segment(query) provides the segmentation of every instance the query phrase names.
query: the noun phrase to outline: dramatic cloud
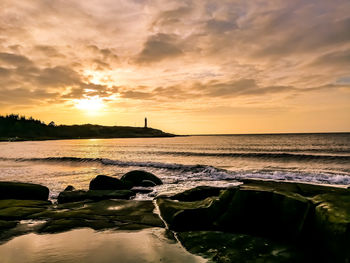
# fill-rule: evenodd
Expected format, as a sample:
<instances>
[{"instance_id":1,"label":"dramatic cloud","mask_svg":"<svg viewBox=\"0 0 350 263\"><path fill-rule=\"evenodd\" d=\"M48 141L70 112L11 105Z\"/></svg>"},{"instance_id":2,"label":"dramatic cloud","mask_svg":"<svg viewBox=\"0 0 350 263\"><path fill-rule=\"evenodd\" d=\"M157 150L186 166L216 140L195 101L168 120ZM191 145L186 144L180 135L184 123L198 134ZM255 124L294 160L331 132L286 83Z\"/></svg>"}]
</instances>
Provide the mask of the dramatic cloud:
<instances>
[{"instance_id":1,"label":"dramatic cloud","mask_svg":"<svg viewBox=\"0 0 350 263\"><path fill-rule=\"evenodd\" d=\"M339 116L337 123L333 117L334 130L350 130L349 123L344 116L350 113L350 95L349 91L350 65L350 2L346 0L298 0L294 1L274 0L245 1L241 0L204 1L186 0L116 0L65 1L27 0L16 1L2 0L0 4L0 114L8 113L25 106L24 114L37 114L37 118L49 119L58 112L66 112L56 121L67 123L90 121L112 124L119 115L119 124L132 125L134 119L147 114L159 119L158 124L167 123L170 115L195 125L197 119L204 115L211 116L221 132L230 132L231 126L225 130L224 124L235 118L247 126L245 119L239 119L238 114L267 118L266 123L276 123L276 131L281 131L283 119L288 119L294 123L296 131L313 130L306 126L317 118L321 124L321 118L327 110ZM78 100L98 97L105 105L98 120L90 119L73 106ZM206 128L203 120L198 127L190 126L192 132ZM171 126L170 131L181 132L177 127Z\"/></svg>"}]
</instances>

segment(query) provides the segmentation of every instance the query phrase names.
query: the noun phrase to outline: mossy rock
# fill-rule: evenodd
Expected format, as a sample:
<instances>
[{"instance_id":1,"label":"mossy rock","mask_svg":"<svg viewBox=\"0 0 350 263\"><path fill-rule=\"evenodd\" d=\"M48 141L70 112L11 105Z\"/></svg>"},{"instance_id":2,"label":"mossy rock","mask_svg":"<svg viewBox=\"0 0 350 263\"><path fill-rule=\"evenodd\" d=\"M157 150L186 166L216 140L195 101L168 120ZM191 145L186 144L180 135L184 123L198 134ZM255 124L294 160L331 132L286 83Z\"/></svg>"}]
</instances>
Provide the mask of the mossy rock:
<instances>
[{"instance_id":1,"label":"mossy rock","mask_svg":"<svg viewBox=\"0 0 350 263\"><path fill-rule=\"evenodd\" d=\"M1 230L9 229L14 227L19 223L16 221L10 221L4 220L0 220L0 230Z\"/></svg>"},{"instance_id":2,"label":"mossy rock","mask_svg":"<svg viewBox=\"0 0 350 263\"><path fill-rule=\"evenodd\" d=\"M251 188L247 189L241 188L234 193L230 202L225 211L216 222L217 226L224 231L243 233L263 236L289 240L294 240L302 234L303 227L311 206L311 202L307 199L297 194L280 192L274 192Z\"/></svg>"},{"instance_id":3,"label":"mossy rock","mask_svg":"<svg viewBox=\"0 0 350 263\"><path fill-rule=\"evenodd\" d=\"M105 201L93 202L86 202L68 203L59 205L54 209L50 209L34 215L35 219L49 219L40 231L45 232L65 231L71 229L83 227L89 227L95 229L105 229L109 228L128 229L128 225L138 225L138 229L150 227L165 227L158 215L154 214L154 206L152 201L116 200L103 200Z\"/></svg>"},{"instance_id":4,"label":"mossy rock","mask_svg":"<svg viewBox=\"0 0 350 263\"><path fill-rule=\"evenodd\" d=\"M9 199L5 200L0 200L0 209L12 207L46 207L52 204L50 201L31 200L20 200L12 199Z\"/></svg>"},{"instance_id":5,"label":"mossy rock","mask_svg":"<svg viewBox=\"0 0 350 263\"><path fill-rule=\"evenodd\" d=\"M178 233L177 236L182 245L190 252L204 257L208 259L212 262L244 262L267 262L271 263L294 262L307 262L304 253L295 247L293 246L281 243L264 238L242 234L238 234L210 231L191 231Z\"/></svg>"},{"instance_id":6,"label":"mossy rock","mask_svg":"<svg viewBox=\"0 0 350 263\"><path fill-rule=\"evenodd\" d=\"M9 199L32 200L48 200L49 190L47 187L41 185L28 183L12 182L0 182L0 199Z\"/></svg>"},{"instance_id":7,"label":"mossy rock","mask_svg":"<svg viewBox=\"0 0 350 263\"><path fill-rule=\"evenodd\" d=\"M306 197L311 197L319 194L328 193L334 193L345 194L350 193L347 189L328 185L313 184L309 183L289 182L270 180L246 179L242 179L243 184L241 187L251 186L263 190L272 191L276 191L292 193L299 194Z\"/></svg>"},{"instance_id":8,"label":"mossy rock","mask_svg":"<svg viewBox=\"0 0 350 263\"><path fill-rule=\"evenodd\" d=\"M186 202L176 201L161 197L156 200L158 206L162 217L167 223L170 229L177 231L200 230L210 230L218 227L214 224L218 218L225 210L228 203L231 199L231 195L236 191L233 188L232 190L221 193L219 197L209 197L203 200L196 201L190 202Z\"/></svg>"},{"instance_id":9,"label":"mossy rock","mask_svg":"<svg viewBox=\"0 0 350 263\"><path fill-rule=\"evenodd\" d=\"M350 262L350 248L349 250L350 242L350 195L345 195L330 193L326 194L318 195L312 199L316 206L313 220L310 225L312 229L310 234L316 244L320 244L321 250L325 257L327 257L335 262Z\"/></svg>"},{"instance_id":10,"label":"mossy rock","mask_svg":"<svg viewBox=\"0 0 350 263\"><path fill-rule=\"evenodd\" d=\"M152 182L156 185L161 185L164 183L158 177L151 173L145 171L139 170L135 170L127 173L122 176L121 181L125 182L127 184L134 186L143 186L143 181L147 181L145 180Z\"/></svg>"},{"instance_id":11,"label":"mossy rock","mask_svg":"<svg viewBox=\"0 0 350 263\"><path fill-rule=\"evenodd\" d=\"M199 186L194 188L193 188L180 193L174 195L168 198L175 200L184 201L197 201L206 199L208 197L215 196L219 196L221 191L227 188L219 187L203 186Z\"/></svg>"},{"instance_id":12,"label":"mossy rock","mask_svg":"<svg viewBox=\"0 0 350 263\"><path fill-rule=\"evenodd\" d=\"M0 219L5 220L18 220L25 219L29 217L34 214L45 211L51 203L51 202L47 201L31 200L17 200L12 199L8 200L0 200Z\"/></svg>"},{"instance_id":13,"label":"mossy rock","mask_svg":"<svg viewBox=\"0 0 350 263\"><path fill-rule=\"evenodd\" d=\"M133 196L136 194L132 191L128 190L90 190L88 191L79 190L75 191L64 191L60 193L57 199L58 203L77 202L77 201L90 200L96 201L108 199L131 199L129 198Z\"/></svg>"},{"instance_id":14,"label":"mossy rock","mask_svg":"<svg viewBox=\"0 0 350 263\"><path fill-rule=\"evenodd\" d=\"M55 233L62 232L74 229L82 228L87 227L97 230L109 229L115 227L114 223L107 220L98 220L76 219L68 219L62 218L64 219L51 220L46 223L39 231L41 233Z\"/></svg>"},{"instance_id":15,"label":"mossy rock","mask_svg":"<svg viewBox=\"0 0 350 263\"><path fill-rule=\"evenodd\" d=\"M91 180L89 185L89 189L92 190L127 190L131 188L131 186L123 181L113 177L104 175L98 175L98 176Z\"/></svg>"}]
</instances>

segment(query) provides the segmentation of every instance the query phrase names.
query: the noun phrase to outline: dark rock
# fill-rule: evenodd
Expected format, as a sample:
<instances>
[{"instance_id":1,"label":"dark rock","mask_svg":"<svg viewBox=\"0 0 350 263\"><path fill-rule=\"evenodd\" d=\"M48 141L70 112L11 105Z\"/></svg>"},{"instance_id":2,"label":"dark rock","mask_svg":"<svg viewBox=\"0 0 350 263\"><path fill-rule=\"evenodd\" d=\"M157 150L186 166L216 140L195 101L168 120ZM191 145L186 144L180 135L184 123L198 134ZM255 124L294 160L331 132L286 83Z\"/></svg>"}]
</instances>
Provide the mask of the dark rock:
<instances>
[{"instance_id":1,"label":"dark rock","mask_svg":"<svg viewBox=\"0 0 350 263\"><path fill-rule=\"evenodd\" d=\"M7 199L30 200L48 200L49 190L47 187L41 185L28 183L12 182L0 182L0 199Z\"/></svg>"},{"instance_id":2,"label":"dark rock","mask_svg":"<svg viewBox=\"0 0 350 263\"><path fill-rule=\"evenodd\" d=\"M10 199L8 200L0 200L0 220L18 220L25 219L29 217L34 214L44 211L51 205L51 202L47 201L31 200L18 200Z\"/></svg>"},{"instance_id":3,"label":"dark rock","mask_svg":"<svg viewBox=\"0 0 350 263\"><path fill-rule=\"evenodd\" d=\"M208 258L210 262L267 262L271 263L294 262L311 262L306 260L304 253L292 245L284 244L269 239L242 234L237 234L212 231L192 231L177 233L177 236L182 245L190 252Z\"/></svg>"},{"instance_id":4,"label":"dark rock","mask_svg":"<svg viewBox=\"0 0 350 263\"><path fill-rule=\"evenodd\" d=\"M121 200L105 200L97 202L90 202L70 203L58 205L57 209L47 211L37 215L37 218L43 219L48 218L50 219L42 227L39 231L47 233L54 233L82 227L89 227L97 230L115 228L113 229L130 230L134 229L136 230L153 227L164 227L162 220L153 212L155 207L151 201Z\"/></svg>"},{"instance_id":5,"label":"dark rock","mask_svg":"<svg viewBox=\"0 0 350 263\"><path fill-rule=\"evenodd\" d=\"M342 193L346 194L350 192L346 190L348 189L327 185L320 185L307 183L291 182L287 182L271 180L246 179L242 179L243 187L260 187L258 188L270 191L280 191L300 194L301 196L311 197L319 194L326 193Z\"/></svg>"},{"instance_id":6,"label":"dark rock","mask_svg":"<svg viewBox=\"0 0 350 263\"><path fill-rule=\"evenodd\" d=\"M116 178L104 175L98 175L98 176L91 180L89 187L90 190L126 190L131 188L124 182Z\"/></svg>"},{"instance_id":7,"label":"dark rock","mask_svg":"<svg viewBox=\"0 0 350 263\"><path fill-rule=\"evenodd\" d=\"M202 200L208 197L214 196L218 196L222 190L226 189L221 187L202 186L198 186L198 187L187 190L181 193L176 194L170 197L170 199L182 201L195 201Z\"/></svg>"},{"instance_id":8,"label":"dark rock","mask_svg":"<svg viewBox=\"0 0 350 263\"><path fill-rule=\"evenodd\" d=\"M66 191L74 191L75 189L75 187L71 185L69 185L63 190Z\"/></svg>"},{"instance_id":9,"label":"dark rock","mask_svg":"<svg viewBox=\"0 0 350 263\"><path fill-rule=\"evenodd\" d=\"M230 202L226 209L219 216L215 223L219 228L225 231L252 234L267 237L278 238L281 240L294 240L300 236L307 216L311 207L311 203L308 199L297 194L289 193L265 191L258 188L252 189L240 189L233 194Z\"/></svg>"},{"instance_id":10,"label":"dark rock","mask_svg":"<svg viewBox=\"0 0 350 263\"><path fill-rule=\"evenodd\" d=\"M155 185L159 185L163 184L161 180L156 176L151 173L144 171L138 170L134 170L136 171L131 171L123 175L121 179L122 181L132 185L133 186L142 186L142 181L146 181L145 180L153 182Z\"/></svg>"},{"instance_id":11,"label":"dark rock","mask_svg":"<svg viewBox=\"0 0 350 263\"><path fill-rule=\"evenodd\" d=\"M156 200L158 206L162 217L167 223L170 229L177 231L202 230L209 230L218 229L215 223L219 216L224 213L226 208L229 203L234 192L234 188L231 192L225 191L221 193L219 197L210 197L203 200L190 202L182 202L176 201L161 197Z\"/></svg>"},{"instance_id":12,"label":"dark rock","mask_svg":"<svg viewBox=\"0 0 350 263\"><path fill-rule=\"evenodd\" d=\"M135 193L141 193L145 194L153 192L153 190L148 188L140 187L134 187L130 190L133 191Z\"/></svg>"},{"instance_id":13,"label":"dark rock","mask_svg":"<svg viewBox=\"0 0 350 263\"><path fill-rule=\"evenodd\" d=\"M148 180L147 180L143 180L140 184L140 186L145 187L153 187L157 185L152 181Z\"/></svg>"},{"instance_id":14,"label":"dark rock","mask_svg":"<svg viewBox=\"0 0 350 263\"><path fill-rule=\"evenodd\" d=\"M10 221L0 220L0 230L1 230L9 229L14 227L19 223L16 221Z\"/></svg>"},{"instance_id":15,"label":"dark rock","mask_svg":"<svg viewBox=\"0 0 350 263\"><path fill-rule=\"evenodd\" d=\"M324 256L330 262L350 262L350 252L349 248L350 240L350 194L345 195L341 194L329 193L315 196L312 200L316 206L314 215L310 223L309 235L312 243L317 244L318 248L323 252L327 252Z\"/></svg>"},{"instance_id":16,"label":"dark rock","mask_svg":"<svg viewBox=\"0 0 350 263\"><path fill-rule=\"evenodd\" d=\"M76 191L64 191L60 193L57 199L59 203L78 202L76 201L91 200L96 201L110 199L128 199L136 194L132 191L128 190L90 190L88 191L78 190Z\"/></svg>"},{"instance_id":17,"label":"dark rock","mask_svg":"<svg viewBox=\"0 0 350 263\"><path fill-rule=\"evenodd\" d=\"M209 230L213 229L232 232L244 233L290 240L300 236L311 205L309 200L299 195L291 193L278 193L257 189L247 189L231 188L222 192L219 197L210 197L200 201L186 202L177 202L164 198L158 198L157 202L162 216L171 229L180 231L195 230Z\"/></svg>"}]
</instances>

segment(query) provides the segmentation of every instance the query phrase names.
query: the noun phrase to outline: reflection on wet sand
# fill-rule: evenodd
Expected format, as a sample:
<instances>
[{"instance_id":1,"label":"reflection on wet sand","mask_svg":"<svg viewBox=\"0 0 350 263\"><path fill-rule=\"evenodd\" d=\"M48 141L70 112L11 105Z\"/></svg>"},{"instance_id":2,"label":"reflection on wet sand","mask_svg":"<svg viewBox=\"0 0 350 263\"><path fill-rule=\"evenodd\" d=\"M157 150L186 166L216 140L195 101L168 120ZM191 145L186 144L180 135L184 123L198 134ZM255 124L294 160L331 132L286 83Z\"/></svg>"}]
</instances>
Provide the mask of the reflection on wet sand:
<instances>
[{"instance_id":1,"label":"reflection on wet sand","mask_svg":"<svg viewBox=\"0 0 350 263\"><path fill-rule=\"evenodd\" d=\"M15 263L19 262L36 263L44 262L49 263L59 262L61 263L82 262L87 263L92 262L109 263L121 262L125 263L132 262L207 262L203 258L191 254L177 243L168 239L164 235L164 229L156 228L147 229L139 231L103 231L99 232L85 228L57 234L46 234L44 235L32 234L17 237L0 246L1 263Z\"/></svg>"}]
</instances>

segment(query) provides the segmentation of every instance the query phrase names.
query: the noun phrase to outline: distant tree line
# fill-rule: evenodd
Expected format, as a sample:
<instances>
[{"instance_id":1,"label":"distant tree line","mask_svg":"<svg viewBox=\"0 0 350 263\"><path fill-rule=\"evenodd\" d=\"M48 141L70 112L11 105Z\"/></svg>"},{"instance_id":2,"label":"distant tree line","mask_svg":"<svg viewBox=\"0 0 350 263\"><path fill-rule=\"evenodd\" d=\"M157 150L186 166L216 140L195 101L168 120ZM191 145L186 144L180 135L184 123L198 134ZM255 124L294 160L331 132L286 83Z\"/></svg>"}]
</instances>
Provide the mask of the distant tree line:
<instances>
[{"instance_id":1,"label":"distant tree line","mask_svg":"<svg viewBox=\"0 0 350 263\"><path fill-rule=\"evenodd\" d=\"M165 137L174 136L171 134L165 133L160 130L148 128L121 126L105 126L88 124L80 125L60 125L56 126L53 121L48 125L41 121L31 117L27 118L16 114L12 114L4 116L0 116L0 140L31 140L54 139L92 138L118 138L125 137L123 138L134 137Z\"/></svg>"}]
</instances>

